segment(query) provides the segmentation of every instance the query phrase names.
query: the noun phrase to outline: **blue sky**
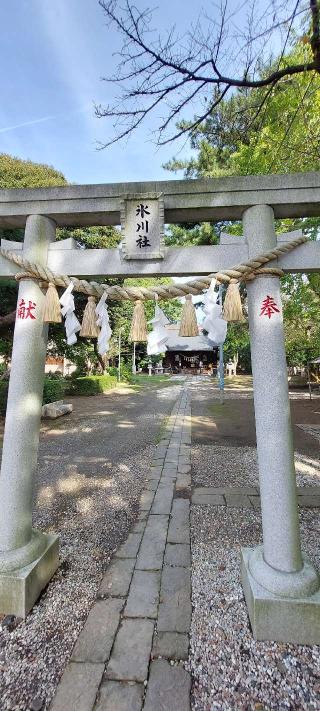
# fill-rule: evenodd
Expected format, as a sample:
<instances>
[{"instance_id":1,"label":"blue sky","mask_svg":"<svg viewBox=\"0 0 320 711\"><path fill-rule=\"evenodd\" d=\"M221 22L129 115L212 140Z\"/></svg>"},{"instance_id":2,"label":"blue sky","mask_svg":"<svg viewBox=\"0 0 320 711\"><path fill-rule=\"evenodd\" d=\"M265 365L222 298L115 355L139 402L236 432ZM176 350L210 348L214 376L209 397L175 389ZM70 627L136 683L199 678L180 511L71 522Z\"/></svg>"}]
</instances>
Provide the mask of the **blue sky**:
<instances>
[{"instance_id":1,"label":"blue sky","mask_svg":"<svg viewBox=\"0 0 320 711\"><path fill-rule=\"evenodd\" d=\"M97 150L97 142L110 139L111 124L105 119L97 119L94 115L93 103L112 104L116 90L114 86L102 81L101 77L114 73L118 62L114 54L120 47L120 36L107 26L105 15L96 0L0 0L1 41L0 45L1 87L0 122L0 150L19 157L49 164L62 171L69 181L75 183L98 183L139 180L168 179L174 176L163 169L161 165L174 156L185 157L191 154L186 140L159 149L152 142L152 133L156 126L156 117L143 124L128 141L116 144L102 151ZM153 15L152 26L161 33L175 24L180 34L186 33L200 13L205 24L207 15L220 16L218 5L211 0L202 0L201 5L191 0L159 0L159 6ZM229 0L227 12L234 12L232 22L236 40L241 36L250 7L246 0ZM232 72L230 64L233 40L229 50L224 53L226 70ZM266 7L266 0L255 0L256 11L263 14ZM151 0L134 0L140 10L154 4ZM192 109L186 117L192 117ZM268 1L269 9L274 5ZM291 6L294 0L288 0Z\"/></svg>"},{"instance_id":2,"label":"blue sky","mask_svg":"<svg viewBox=\"0 0 320 711\"><path fill-rule=\"evenodd\" d=\"M101 76L111 74L117 63L112 53L118 48L119 38L107 27L104 15L96 0L2 0L0 7L1 40L0 51L1 77L0 134L0 151L35 161L49 164L62 171L71 183L96 183L170 178L174 177L160 166L179 151L177 146L158 149L151 142L152 122L144 126L129 141L98 152L95 142L107 139L109 127L106 120L94 118L93 102L108 102L114 88L101 81ZM163 27L180 22L183 15L185 27L195 15L192 0L161 0L161 11L156 14L157 22L163 21ZM181 156L190 152L183 141Z\"/></svg>"}]
</instances>

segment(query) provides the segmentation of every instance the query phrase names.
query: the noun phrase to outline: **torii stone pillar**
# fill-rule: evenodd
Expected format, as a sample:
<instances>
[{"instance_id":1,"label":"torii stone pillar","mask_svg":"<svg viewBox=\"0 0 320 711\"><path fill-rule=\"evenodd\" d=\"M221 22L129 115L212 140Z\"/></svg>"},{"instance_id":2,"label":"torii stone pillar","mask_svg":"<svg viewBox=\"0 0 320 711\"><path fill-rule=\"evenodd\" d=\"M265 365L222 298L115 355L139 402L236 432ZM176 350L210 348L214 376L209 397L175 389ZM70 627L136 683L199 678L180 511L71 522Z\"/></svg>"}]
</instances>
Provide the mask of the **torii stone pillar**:
<instances>
[{"instance_id":1,"label":"torii stone pillar","mask_svg":"<svg viewBox=\"0 0 320 711\"><path fill-rule=\"evenodd\" d=\"M33 482L37 461L48 328L43 322L44 293L35 281L28 279L20 282L18 296L18 305L25 301L22 310L17 309L13 346L0 480L0 612L25 617L58 566L58 537L32 530L32 498ZM46 265L49 243L55 240L55 223L49 218L37 214L27 217L25 232L23 256L30 260Z\"/></svg>"},{"instance_id":2,"label":"torii stone pillar","mask_svg":"<svg viewBox=\"0 0 320 711\"><path fill-rule=\"evenodd\" d=\"M309 560L301 553L293 446L280 288L279 277L259 276L247 285L256 428L262 515L263 546L242 551L242 581L254 636L259 639L308 644L320 644L320 599L318 574ZM270 250L276 245L273 209L266 205L258 205L245 210L243 221L244 233L249 249L249 259ZM262 305L269 296L276 307L265 314Z\"/></svg>"}]
</instances>

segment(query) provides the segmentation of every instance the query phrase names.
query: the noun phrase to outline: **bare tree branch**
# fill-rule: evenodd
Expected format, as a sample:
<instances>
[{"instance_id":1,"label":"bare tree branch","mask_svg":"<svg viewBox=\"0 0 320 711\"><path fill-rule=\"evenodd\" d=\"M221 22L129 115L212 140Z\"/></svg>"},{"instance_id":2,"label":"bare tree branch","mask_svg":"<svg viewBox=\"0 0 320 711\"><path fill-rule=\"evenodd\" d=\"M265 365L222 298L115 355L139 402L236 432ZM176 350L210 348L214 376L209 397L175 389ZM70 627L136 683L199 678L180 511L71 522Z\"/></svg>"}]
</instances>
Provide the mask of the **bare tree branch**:
<instances>
[{"instance_id":1,"label":"bare tree branch","mask_svg":"<svg viewBox=\"0 0 320 711\"><path fill-rule=\"evenodd\" d=\"M264 88L269 89L260 100L255 118L259 115L274 87L280 82L296 75L315 71L320 72L320 13L318 0L270 0L263 9L253 0L244 3L236 9L229 9L228 0L221 0L221 5L215 8L216 16L207 18L205 28L199 18L188 33L178 36L175 26L162 38L151 29L152 14L150 9L140 10L128 0L124 0L124 6L120 7L117 0L99 0L99 4L105 13L111 27L119 32L123 44L119 52L119 66L115 76L103 79L121 87L121 93L114 106L96 106L96 116L112 118L115 136L99 146L102 148L129 136L151 113L155 113L158 124L158 144L162 145L172 141L200 125L220 103L229 91L243 90L254 91ZM309 57L304 63L295 64L286 61L285 54L293 31L298 32L303 21L309 25ZM280 57L275 68L271 58L272 46L281 41ZM182 111L195 108L196 112L193 121L188 121L181 127ZM246 22L239 25L239 10L246 13ZM164 109L166 115L159 119L158 112L160 107ZM171 131L177 119L181 121L179 128ZM264 69L269 60L270 71Z\"/></svg>"}]
</instances>

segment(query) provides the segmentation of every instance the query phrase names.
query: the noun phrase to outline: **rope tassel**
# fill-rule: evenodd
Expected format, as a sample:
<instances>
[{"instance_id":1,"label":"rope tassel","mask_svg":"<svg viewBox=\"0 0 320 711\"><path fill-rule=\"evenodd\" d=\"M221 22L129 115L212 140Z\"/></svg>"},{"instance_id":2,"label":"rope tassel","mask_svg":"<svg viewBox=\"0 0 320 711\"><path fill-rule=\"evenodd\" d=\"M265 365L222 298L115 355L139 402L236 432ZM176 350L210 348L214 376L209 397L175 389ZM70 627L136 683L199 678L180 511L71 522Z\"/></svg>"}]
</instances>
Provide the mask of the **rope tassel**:
<instances>
[{"instance_id":1,"label":"rope tassel","mask_svg":"<svg viewBox=\"0 0 320 711\"><path fill-rule=\"evenodd\" d=\"M244 318L239 288L239 284L235 282L230 282L227 289L224 302L223 309L223 320L230 322L240 322L244 320Z\"/></svg>"},{"instance_id":2,"label":"rope tassel","mask_svg":"<svg viewBox=\"0 0 320 711\"><path fill-rule=\"evenodd\" d=\"M97 321L96 310L96 304L95 300L93 296L89 296L84 312L82 322L80 333L79 336L87 338L97 338L99 335L99 329L96 322Z\"/></svg>"},{"instance_id":3,"label":"rope tassel","mask_svg":"<svg viewBox=\"0 0 320 711\"><path fill-rule=\"evenodd\" d=\"M143 302L140 300L136 300L134 308L129 338L130 342L147 342L147 325L145 315Z\"/></svg>"},{"instance_id":4,"label":"rope tassel","mask_svg":"<svg viewBox=\"0 0 320 711\"><path fill-rule=\"evenodd\" d=\"M57 290L55 286L52 282L49 282L48 287L45 298L44 309L44 318L43 316L44 323L61 323L62 321L61 311L59 297Z\"/></svg>"},{"instance_id":5,"label":"rope tassel","mask_svg":"<svg viewBox=\"0 0 320 711\"><path fill-rule=\"evenodd\" d=\"M179 336L186 337L191 337L199 335L199 331L197 322L196 313L194 305L192 301L192 295L188 294L185 299L182 312L180 325Z\"/></svg>"}]
</instances>

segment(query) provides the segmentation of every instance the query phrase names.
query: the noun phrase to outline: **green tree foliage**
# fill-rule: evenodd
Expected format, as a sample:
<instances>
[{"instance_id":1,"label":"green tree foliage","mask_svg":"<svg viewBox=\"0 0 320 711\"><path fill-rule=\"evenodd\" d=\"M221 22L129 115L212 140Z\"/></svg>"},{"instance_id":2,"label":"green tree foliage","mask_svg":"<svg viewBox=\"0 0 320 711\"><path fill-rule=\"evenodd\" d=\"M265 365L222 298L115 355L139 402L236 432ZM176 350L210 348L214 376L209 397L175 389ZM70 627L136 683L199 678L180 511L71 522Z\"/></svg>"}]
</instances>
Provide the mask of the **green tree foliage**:
<instances>
[{"instance_id":1,"label":"green tree foliage","mask_svg":"<svg viewBox=\"0 0 320 711\"><path fill-rule=\"evenodd\" d=\"M0 156L0 189L48 187L66 185L67 182L63 174L52 167L27 161L2 153ZM1 281L0 288L0 317L10 313L14 314L17 297L17 284L11 280ZM2 355L9 359L11 351L13 328L13 322L10 326L6 324L0 342L0 350ZM4 238L17 241L23 241L24 229L0 229L0 239Z\"/></svg>"},{"instance_id":2,"label":"green tree foliage","mask_svg":"<svg viewBox=\"0 0 320 711\"><path fill-rule=\"evenodd\" d=\"M183 170L186 177L219 177L225 175L239 175L281 173L316 170L320 169L320 76L317 71L309 74L290 77L274 86L257 90L255 94L242 90L236 93L227 101L222 102L203 124L190 132L191 147L197 152L191 160L182 161L174 158L164 167L174 171ZM289 65L291 61L307 62L310 55L310 47L299 40L290 53L280 60L280 65ZM273 65L278 66L279 58Z\"/></svg>"},{"instance_id":3,"label":"green tree foliage","mask_svg":"<svg viewBox=\"0 0 320 711\"><path fill-rule=\"evenodd\" d=\"M58 228L57 233L57 240L62 240L72 237L79 246L91 249L97 249L101 248L108 249L116 248L121 240L121 234L119 230L111 226L93 226L95 227L71 228Z\"/></svg>"},{"instance_id":4,"label":"green tree foliage","mask_svg":"<svg viewBox=\"0 0 320 711\"><path fill-rule=\"evenodd\" d=\"M38 164L31 161L24 160L2 153L0 156L0 188L30 188L60 186L65 185L68 183L63 174L52 167L44 164Z\"/></svg>"},{"instance_id":5,"label":"green tree foliage","mask_svg":"<svg viewBox=\"0 0 320 711\"><path fill-rule=\"evenodd\" d=\"M61 186L68 184L62 173L49 166L26 161L4 154L0 154L0 188L31 188ZM86 373L90 366L100 367L95 344L84 339L79 339L75 347L67 347L63 326L49 325L49 342L51 353L58 355L64 355L77 363L80 372ZM114 248L118 245L121 238L120 231L108 226L99 226L80 229L62 228L57 229L57 241L72 237L81 248ZM0 283L0 317L12 313L12 324L5 324L0 341L0 354L4 356L6 360L10 360L12 342L14 319L18 288L16 282L9 279ZM0 229L0 238L18 241L23 241L24 229ZM87 298L81 294L77 298L77 309L79 318L81 318Z\"/></svg>"},{"instance_id":6,"label":"green tree foliage","mask_svg":"<svg viewBox=\"0 0 320 711\"><path fill-rule=\"evenodd\" d=\"M320 73L312 72L308 75L291 76L274 86L259 90L254 94L243 90L236 93L227 101L220 103L218 107L200 127L190 131L190 141L194 154L190 160L182 161L174 158L164 167L175 172L182 170L186 178L294 172L320 170ZM282 288L284 307L287 358L290 366L305 363L320 352L319 336L320 332L320 274L288 275L282 279ZM191 228L170 226L166 240L171 244L213 244L221 228L240 235L242 230L241 223L197 226ZM230 324L225 346L227 358L239 353L240 364L248 368L250 354L248 329L246 324ZM319 235L320 222L319 218L277 220L276 228L279 233L301 228L313 240ZM280 66L284 66L296 61L308 61L310 47L302 41L298 41L287 56L280 59Z\"/></svg>"}]
</instances>

